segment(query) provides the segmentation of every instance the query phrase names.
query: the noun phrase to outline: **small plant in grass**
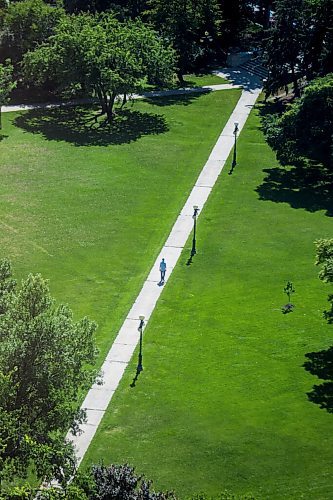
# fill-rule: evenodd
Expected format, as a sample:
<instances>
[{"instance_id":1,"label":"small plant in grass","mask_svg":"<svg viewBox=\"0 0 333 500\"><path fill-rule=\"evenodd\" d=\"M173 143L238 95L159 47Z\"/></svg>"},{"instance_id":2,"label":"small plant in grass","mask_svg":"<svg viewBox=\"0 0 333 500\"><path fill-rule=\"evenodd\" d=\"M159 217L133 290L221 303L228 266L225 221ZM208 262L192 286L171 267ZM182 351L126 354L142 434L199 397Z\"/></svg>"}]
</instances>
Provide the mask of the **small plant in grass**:
<instances>
[{"instance_id":1,"label":"small plant in grass","mask_svg":"<svg viewBox=\"0 0 333 500\"><path fill-rule=\"evenodd\" d=\"M282 309L283 314L286 314L293 311L294 307L294 306L291 302L291 295L296 292L292 282L288 281L285 287L284 286L284 291L287 295L288 299L288 303L283 306Z\"/></svg>"}]
</instances>

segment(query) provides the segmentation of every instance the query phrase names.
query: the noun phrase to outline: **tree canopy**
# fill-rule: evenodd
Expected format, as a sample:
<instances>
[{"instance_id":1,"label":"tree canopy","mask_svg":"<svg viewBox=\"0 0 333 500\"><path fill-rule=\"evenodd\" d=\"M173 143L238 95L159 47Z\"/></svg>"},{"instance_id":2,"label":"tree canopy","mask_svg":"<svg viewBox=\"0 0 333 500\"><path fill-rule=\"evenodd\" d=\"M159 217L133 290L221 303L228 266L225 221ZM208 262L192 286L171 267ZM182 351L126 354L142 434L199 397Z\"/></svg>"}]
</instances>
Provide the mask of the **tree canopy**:
<instances>
[{"instance_id":1,"label":"tree canopy","mask_svg":"<svg viewBox=\"0 0 333 500\"><path fill-rule=\"evenodd\" d=\"M196 68L198 60L211 50L216 47L219 32L220 18L220 12L217 0L149 0L148 5L149 9L147 13L148 18L160 33L171 42L176 51L178 72L179 79L182 81L182 76L187 72Z\"/></svg>"},{"instance_id":2,"label":"tree canopy","mask_svg":"<svg viewBox=\"0 0 333 500\"><path fill-rule=\"evenodd\" d=\"M333 141L332 134L333 112L333 73L324 77L314 80L306 87L301 98L297 100L281 115L269 115L264 118L263 123L268 142L277 153L278 159L284 164L306 163L310 161L320 163L329 168L333 169Z\"/></svg>"},{"instance_id":3,"label":"tree canopy","mask_svg":"<svg viewBox=\"0 0 333 500\"><path fill-rule=\"evenodd\" d=\"M72 311L65 305L56 306L50 294L47 282L39 275L28 275L19 288L13 279L10 262L4 258L0 263L0 462L0 484L4 480L9 483L17 477L25 477L32 464L38 478L48 477L62 479L73 472L74 457L71 444L64 442L64 435L69 428L76 430L85 417L80 407L80 394L89 388L96 378L96 372L91 368L95 361L96 353L94 342L95 324L86 318L74 322Z\"/></svg>"},{"instance_id":4,"label":"tree canopy","mask_svg":"<svg viewBox=\"0 0 333 500\"><path fill-rule=\"evenodd\" d=\"M0 131L2 127L1 112L1 107L7 104L9 100L10 95L12 91L15 87L16 83L13 79L13 68L8 59L4 64L0 64Z\"/></svg>"},{"instance_id":5,"label":"tree canopy","mask_svg":"<svg viewBox=\"0 0 333 500\"><path fill-rule=\"evenodd\" d=\"M120 11L121 12L129 17L135 18L139 16L145 10L147 6L147 0L64 0L64 6L66 11L70 13L90 12L93 13L98 12L111 11L116 13Z\"/></svg>"},{"instance_id":6,"label":"tree canopy","mask_svg":"<svg viewBox=\"0 0 333 500\"><path fill-rule=\"evenodd\" d=\"M315 242L316 246L316 265L321 265L321 269L319 273L319 277L323 282L328 283L333 283L333 238L329 239L320 239ZM330 309L324 313L325 316L329 323L333 323L333 294L329 294L328 299L330 305Z\"/></svg>"},{"instance_id":7,"label":"tree canopy","mask_svg":"<svg viewBox=\"0 0 333 500\"><path fill-rule=\"evenodd\" d=\"M2 50L4 57L9 57L15 63L21 61L23 56L28 50L32 50L39 44L45 41L53 32L59 20L64 14L63 9L46 4L43 0L26 0L21 2L11 3L5 11L3 23L3 32L1 42Z\"/></svg>"},{"instance_id":8,"label":"tree canopy","mask_svg":"<svg viewBox=\"0 0 333 500\"><path fill-rule=\"evenodd\" d=\"M295 94L299 96L298 79L305 76L309 80L319 76L323 76L333 70L333 2L329 0L275 0L275 6L274 21L269 29L265 33L263 44L265 62L269 70L269 76L265 87L271 94L290 82L294 83Z\"/></svg>"},{"instance_id":9,"label":"tree canopy","mask_svg":"<svg viewBox=\"0 0 333 500\"><path fill-rule=\"evenodd\" d=\"M111 15L92 16L86 13L74 16L67 16L59 21L54 33L47 42L41 45L33 51L27 53L24 59L24 72L26 81L44 83L51 74L52 79L61 86L79 85L87 91L93 91L99 100L102 110L110 122L113 117L113 109L116 97L120 94L128 94L141 91L146 80L163 84L171 80L174 69L174 53L171 47L167 44L149 27L138 20L121 22Z\"/></svg>"}]
</instances>

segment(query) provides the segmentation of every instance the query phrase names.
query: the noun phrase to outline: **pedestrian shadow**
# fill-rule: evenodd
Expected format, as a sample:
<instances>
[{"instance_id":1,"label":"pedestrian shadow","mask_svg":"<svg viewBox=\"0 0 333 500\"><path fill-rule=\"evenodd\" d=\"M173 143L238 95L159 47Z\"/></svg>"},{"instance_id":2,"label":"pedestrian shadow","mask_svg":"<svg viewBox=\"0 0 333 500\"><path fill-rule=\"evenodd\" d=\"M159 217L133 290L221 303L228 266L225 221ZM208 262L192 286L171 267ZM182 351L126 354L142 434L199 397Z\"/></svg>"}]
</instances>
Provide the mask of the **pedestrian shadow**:
<instances>
[{"instance_id":1,"label":"pedestrian shadow","mask_svg":"<svg viewBox=\"0 0 333 500\"><path fill-rule=\"evenodd\" d=\"M15 125L30 133L43 135L47 140L64 141L71 143L77 146L104 146L128 143L135 141L143 136L161 134L169 130L165 117L158 114L125 109L126 110L118 110L114 120L111 124L101 121L95 122L94 118L98 112L98 108L90 105L83 105L70 107L60 107L48 109L33 109L22 113L13 120Z\"/></svg>"},{"instance_id":2,"label":"pedestrian shadow","mask_svg":"<svg viewBox=\"0 0 333 500\"><path fill-rule=\"evenodd\" d=\"M312 390L307 394L309 401L320 406L320 408L325 409L328 413L333 413L333 346L328 349L316 352L312 352L305 355L308 359L303 365L305 369L312 374L326 381L318 385L314 385Z\"/></svg>"}]
</instances>

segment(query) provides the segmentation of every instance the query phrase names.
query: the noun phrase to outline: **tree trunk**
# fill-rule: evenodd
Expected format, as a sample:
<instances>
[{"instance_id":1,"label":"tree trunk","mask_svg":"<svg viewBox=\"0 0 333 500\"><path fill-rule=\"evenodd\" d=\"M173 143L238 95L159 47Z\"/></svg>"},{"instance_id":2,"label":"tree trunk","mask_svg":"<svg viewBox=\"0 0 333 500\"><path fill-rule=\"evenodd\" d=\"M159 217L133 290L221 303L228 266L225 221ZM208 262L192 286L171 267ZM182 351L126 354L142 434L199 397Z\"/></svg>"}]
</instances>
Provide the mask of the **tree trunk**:
<instances>
[{"instance_id":1,"label":"tree trunk","mask_svg":"<svg viewBox=\"0 0 333 500\"><path fill-rule=\"evenodd\" d=\"M177 73L177 77L179 81L179 82L181 85L185 85L185 83L182 72L178 71Z\"/></svg>"},{"instance_id":2,"label":"tree trunk","mask_svg":"<svg viewBox=\"0 0 333 500\"><path fill-rule=\"evenodd\" d=\"M293 89L295 97L299 97L300 96L300 92L298 84L298 79L295 73L295 70L293 65L292 67L292 73Z\"/></svg>"},{"instance_id":3,"label":"tree trunk","mask_svg":"<svg viewBox=\"0 0 333 500\"><path fill-rule=\"evenodd\" d=\"M125 93L124 92L121 106L121 109L124 109L122 108L126 105L127 101L127 94Z\"/></svg>"},{"instance_id":4,"label":"tree trunk","mask_svg":"<svg viewBox=\"0 0 333 500\"><path fill-rule=\"evenodd\" d=\"M107 97L102 91L101 87L98 84L95 89L101 106L102 112L102 114L107 114Z\"/></svg>"},{"instance_id":5,"label":"tree trunk","mask_svg":"<svg viewBox=\"0 0 333 500\"><path fill-rule=\"evenodd\" d=\"M107 101L107 108L106 112L107 116L107 120L110 124L113 120L114 114L113 109L116 96L116 94L114 93L112 93Z\"/></svg>"}]
</instances>

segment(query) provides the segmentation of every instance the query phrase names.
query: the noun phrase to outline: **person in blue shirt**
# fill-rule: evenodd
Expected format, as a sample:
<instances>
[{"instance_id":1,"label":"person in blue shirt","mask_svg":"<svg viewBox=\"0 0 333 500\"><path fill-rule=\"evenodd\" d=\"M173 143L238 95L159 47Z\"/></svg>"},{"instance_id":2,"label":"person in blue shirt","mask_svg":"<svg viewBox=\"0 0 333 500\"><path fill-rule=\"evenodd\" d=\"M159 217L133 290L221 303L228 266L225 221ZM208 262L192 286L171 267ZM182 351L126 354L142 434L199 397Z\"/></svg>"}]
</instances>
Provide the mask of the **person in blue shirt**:
<instances>
[{"instance_id":1,"label":"person in blue shirt","mask_svg":"<svg viewBox=\"0 0 333 500\"><path fill-rule=\"evenodd\" d=\"M162 262L161 260L159 268L161 275L161 283L164 283L166 270L167 268L166 263L164 258L162 258Z\"/></svg>"}]
</instances>

